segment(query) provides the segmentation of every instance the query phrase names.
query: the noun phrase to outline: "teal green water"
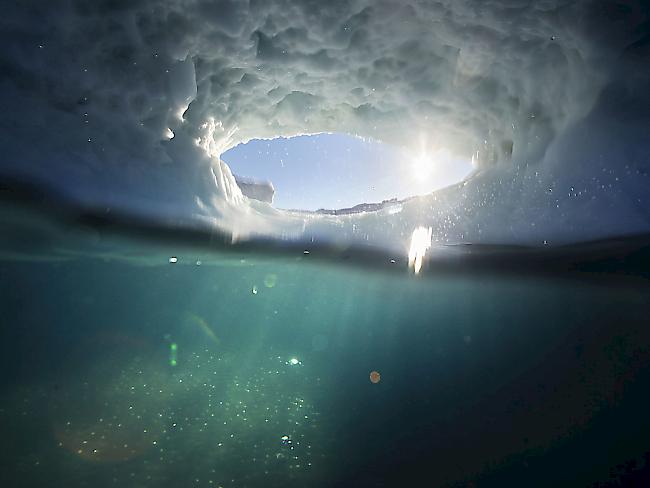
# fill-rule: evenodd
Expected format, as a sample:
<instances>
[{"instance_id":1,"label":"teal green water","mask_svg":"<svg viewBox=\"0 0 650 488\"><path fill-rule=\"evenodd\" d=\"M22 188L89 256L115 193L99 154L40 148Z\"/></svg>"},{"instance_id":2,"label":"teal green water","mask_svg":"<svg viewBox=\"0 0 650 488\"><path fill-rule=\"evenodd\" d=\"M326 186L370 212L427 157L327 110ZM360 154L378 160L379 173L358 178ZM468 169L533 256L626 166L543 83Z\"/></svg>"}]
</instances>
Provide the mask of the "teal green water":
<instances>
[{"instance_id":1,"label":"teal green water","mask_svg":"<svg viewBox=\"0 0 650 488\"><path fill-rule=\"evenodd\" d=\"M140 261L113 258L120 240L106 254L103 240L68 258L58 248L55 260L30 252L0 261L0 363L2 374L0 409L3 486L175 487L476 486L586 486L638 476L649 450L650 325L648 321L650 288L643 278L562 279L534 274L501 275L497 273L435 275L435 269L426 269L427 276L373 271L369 268L252 253L241 256L209 250L173 252L173 247L140 243ZM380 372L379 383L370 382L370 371Z\"/></svg>"}]
</instances>

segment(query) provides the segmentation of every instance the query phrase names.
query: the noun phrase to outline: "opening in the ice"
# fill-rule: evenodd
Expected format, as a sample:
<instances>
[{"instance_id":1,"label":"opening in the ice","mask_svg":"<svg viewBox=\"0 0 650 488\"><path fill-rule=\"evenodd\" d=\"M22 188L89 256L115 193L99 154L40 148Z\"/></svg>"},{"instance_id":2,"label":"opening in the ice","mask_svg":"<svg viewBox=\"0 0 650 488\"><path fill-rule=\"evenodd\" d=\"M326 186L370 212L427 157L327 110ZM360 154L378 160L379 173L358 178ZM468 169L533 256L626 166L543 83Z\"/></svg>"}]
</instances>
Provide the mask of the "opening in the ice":
<instances>
[{"instance_id":1,"label":"opening in the ice","mask_svg":"<svg viewBox=\"0 0 650 488\"><path fill-rule=\"evenodd\" d=\"M244 193L250 197L272 203L276 208L308 210L349 208L364 203L374 203L429 193L437 189L462 181L472 170L472 162L455 157L443 148L429 153L419 147L405 148L344 134L322 134L264 140L253 140L235 147L224 153L221 157L230 167Z\"/></svg>"}]
</instances>

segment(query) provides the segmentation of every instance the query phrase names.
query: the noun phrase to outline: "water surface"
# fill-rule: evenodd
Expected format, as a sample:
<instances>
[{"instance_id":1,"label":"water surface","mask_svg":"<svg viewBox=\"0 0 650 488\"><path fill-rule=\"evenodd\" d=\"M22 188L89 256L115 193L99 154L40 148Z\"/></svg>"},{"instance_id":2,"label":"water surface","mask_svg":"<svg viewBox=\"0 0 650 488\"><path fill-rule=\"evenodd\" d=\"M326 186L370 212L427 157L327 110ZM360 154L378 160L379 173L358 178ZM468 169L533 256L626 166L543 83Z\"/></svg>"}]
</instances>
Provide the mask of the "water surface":
<instances>
[{"instance_id":1,"label":"water surface","mask_svg":"<svg viewBox=\"0 0 650 488\"><path fill-rule=\"evenodd\" d=\"M5 486L239 487L306 486L594 486L639 481L648 471L650 356L648 253L642 238L587 245L559 251L486 248L443 250L416 277L408 272L403 258L353 250L312 249L306 255L301 247L225 246L212 236L212 246L203 241L162 238L161 233L99 224L97 219L62 220L15 203L4 205L0 268L1 422L3 426L1 466ZM369 381L372 370L381 374L379 383Z\"/></svg>"}]
</instances>

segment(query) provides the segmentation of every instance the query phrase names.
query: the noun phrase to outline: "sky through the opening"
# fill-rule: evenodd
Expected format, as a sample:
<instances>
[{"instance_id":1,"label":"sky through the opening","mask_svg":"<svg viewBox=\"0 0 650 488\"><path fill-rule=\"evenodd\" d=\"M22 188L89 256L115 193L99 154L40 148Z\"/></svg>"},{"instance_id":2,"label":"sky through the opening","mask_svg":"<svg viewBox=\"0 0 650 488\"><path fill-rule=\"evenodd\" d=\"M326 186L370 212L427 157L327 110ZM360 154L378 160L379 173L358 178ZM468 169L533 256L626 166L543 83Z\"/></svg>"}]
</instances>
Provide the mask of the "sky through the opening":
<instances>
[{"instance_id":1,"label":"sky through the opening","mask_svg":"<svg viewBox=\"0 0 650 488\"><path fill-rule=\"evenodd\" d=\"M313 210L321 208L333 209L350 207L360 203L371 203L393 198L424 194L460 181L472 171L471 161L455 159L447 154L426 155L378 142L341 134L318 134L313 135L267 140L253 140L227 151L222 157L236 175L272 182L275 189L274 206L279 208Z\"/></svg>"}]
</instances>

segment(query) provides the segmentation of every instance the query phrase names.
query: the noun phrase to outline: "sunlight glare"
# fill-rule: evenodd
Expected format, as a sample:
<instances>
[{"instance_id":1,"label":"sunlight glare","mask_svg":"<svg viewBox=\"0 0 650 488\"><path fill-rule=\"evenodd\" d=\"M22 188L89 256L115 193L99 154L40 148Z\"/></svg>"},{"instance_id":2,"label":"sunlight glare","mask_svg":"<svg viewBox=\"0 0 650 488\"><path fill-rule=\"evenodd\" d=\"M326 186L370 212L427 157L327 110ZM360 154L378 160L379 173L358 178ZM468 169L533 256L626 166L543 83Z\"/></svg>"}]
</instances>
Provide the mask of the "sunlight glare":
<instances>
[{"instance_id":1,"label":"sunlight glare","mask_svg":"<svg viewBox=\"0 0 650 488\"><path fill-rule=\"evenodd\" d=\"M413 174L418 181L423 181L427 179L431 174L432 170L432 163L431 159L427 154L422 153L414 159L412 166Z\"/></svg>"},{"instance_id":2,"label":"sunlight glare","mask_svg":"<svg viewBox=\"0 0 650 488\"><path fill-rule=\"evenodd\" d=\"M432 228L420 226L413 231L410 248L408 255L408 266L413 268L415 274L419 274L427 250L431 247L432 233Z\"/></svg>"}]
</instances>

